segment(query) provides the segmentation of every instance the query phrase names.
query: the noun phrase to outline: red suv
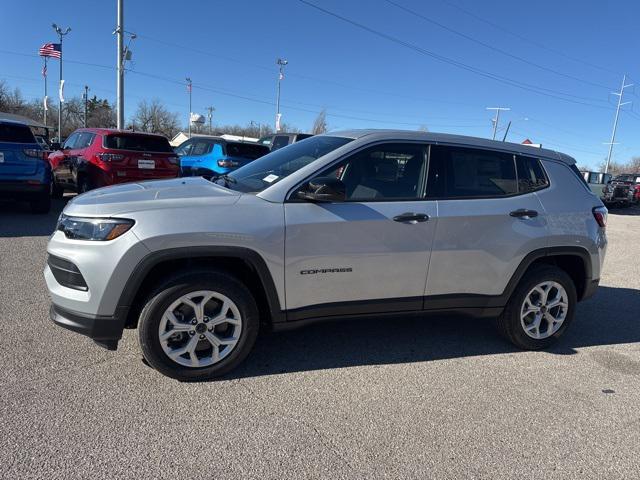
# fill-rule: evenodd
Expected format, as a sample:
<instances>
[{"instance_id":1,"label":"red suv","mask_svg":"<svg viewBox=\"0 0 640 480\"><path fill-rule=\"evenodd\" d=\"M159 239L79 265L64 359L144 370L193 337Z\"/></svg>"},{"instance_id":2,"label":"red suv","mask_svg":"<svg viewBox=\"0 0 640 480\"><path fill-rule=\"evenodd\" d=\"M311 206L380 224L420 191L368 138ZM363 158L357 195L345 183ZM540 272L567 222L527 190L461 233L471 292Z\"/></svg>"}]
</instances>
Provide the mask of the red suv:
<instances>
[{"instance_id":1,"label":"red suv","mask_svg":"<svg viewBox=\"0 0 640 480\"><path fill-rule=\"evenodd\" d=\"M179 176L179 159L165 137L160 135L120 130L96 128L85 128L77 130L67 138L61 150L56 151L49 155L54 178L53 189L53 197L61 197L65 189L81 193L91 189L121 183L153 179L174 178Z\"/></svg>"}]
</instances>

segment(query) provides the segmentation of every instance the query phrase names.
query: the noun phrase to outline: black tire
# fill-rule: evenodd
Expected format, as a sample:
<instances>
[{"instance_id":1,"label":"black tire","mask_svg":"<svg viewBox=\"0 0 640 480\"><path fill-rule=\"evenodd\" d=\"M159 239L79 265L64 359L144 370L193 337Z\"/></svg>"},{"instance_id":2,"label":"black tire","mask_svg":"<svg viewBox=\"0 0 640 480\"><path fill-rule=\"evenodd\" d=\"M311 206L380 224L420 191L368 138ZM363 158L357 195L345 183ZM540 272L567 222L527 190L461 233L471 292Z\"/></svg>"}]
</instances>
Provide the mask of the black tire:
<instances>
[{"instance_id":1,"label":"black tire","mask_svg":"<svg viewBox=\"0 0 640 480\"><path fill-rule=\"evenodd\" d=\"M259 315L255 300L248 288L233 276L223 272L212 272L192 271L177 275L162 283L149 297L140 315L138 325L139 341L144 357L148 363L162 374L181 381L195 381L210 380L226 374L238 366L247 356L253 347L259 331ZM223 294L235 303L242 319L242 328L238 342L230 353L218 362L206 367L189 367L178 364L166 355L160 343L159 334L160 322L165 311L172 303L183 295L200 290L210 290Z\"/></svg>"},{"instance_id":2,"label":"black tire","mask_svg":"<svg viewBox=\"0 0 640 480\"><path fill-rule=\"evenodd\" d=\"M517 347L528 350L539 350L547 347L556 341L564 332L574 319L577 301L576 289L572 279L564 270L554 266L539 266L526 273L511 296L503 312L498 319L498 327L501 333ZM560 328L549 337L541 339L532 338L525 331L521 322L521 310L526 297L533 288L544 281L553 281L559 283L567 293L567 314Z\"/></svg>"},{"instance_id":3,"label":"black tire","mask_svg":"<svg viewBox=\"0 0 640 480\"><path fill-rule=\"evenodd\" d=\"M54 199L59 199L63 198L64 192L64 187L54 182L52 183L51 192L51 197Z\"/></svg>"},{"instance_id":4,"label":"black tire","mask_svg":"<svg viewBox=\"0 0 640 480\"><path fill-rule=\"evenodd\" d=\"M38 195L37 197L30 201L30 208L33 214L46 214L50 212L51 206L51 197L49 192Z\"/></svg>"},{"instance_id":5,"label":"black tire","mask_svg":"<svg viewBox=\"0 0 640 480\"><path fill-rule=\"evenodd\" d=\"M88 179L84 174L77 179L77 193L80 194L86 193L92 189L92 187Z\"/></svg>"}]
</instances>

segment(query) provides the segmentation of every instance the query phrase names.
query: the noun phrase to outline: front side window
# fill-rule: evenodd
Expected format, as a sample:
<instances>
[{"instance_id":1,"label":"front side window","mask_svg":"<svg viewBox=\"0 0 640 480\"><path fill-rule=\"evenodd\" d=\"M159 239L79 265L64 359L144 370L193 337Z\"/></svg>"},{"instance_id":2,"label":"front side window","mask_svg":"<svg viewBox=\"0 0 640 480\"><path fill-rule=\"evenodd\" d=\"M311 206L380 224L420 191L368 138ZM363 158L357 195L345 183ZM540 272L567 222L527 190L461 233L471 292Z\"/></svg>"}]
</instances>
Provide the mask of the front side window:
<instances>
[{"instance_id":1,"label":"front side window","mask_svg":"<svg viewBox=\"0 0 640 480\"><path fill-rule=\"evenodd\" d=\"M380 145L368 148L352 156L318 175L318 177L335 177L342 181L345 187L347 201L367 202L365 201L406 200L423 198L423 182L427 147L419 144L394 144Z\"/></svg>"},{"instance_id":2,"label":"front side window","mask_svg":"<svg viewBox=\"0 0 640 480\"><path fill-rule=\"evenodd\" d=\"M457 198L498 197L512 195L518 193L514 158L512 154L471 148L441 146L435 145L431 147L427 192L428 198Z\"/></svg>"},{"instance_id":3,"label":"front side window","mask_svg":"<svg viewBox=\"0 0 640 480\"><path fill-rule=\"evenodd\" d=\"M69 137L67 138L62 148L66 150L69 149L74 149L77 141L79 137L79 133L74 133Z\"/></svg>"},{"instance_id":4,"label":"front side window","mask_svg":"<svg viewBox=\"0 0 640 480\"><path fill-rule=\"evenodd\" d=\"M322 135L310 138L293 144L285 149L276 150L234 171L225 177L214 181L235 190L255 193L260 192L325 155L352 141L350 138L326 136Z\"/></svg>"},{"instance_id":5,"label":"front side window","mask_svg":"<svg viewBox=\"0 0 640 480\"><path fill-rule=\"evenodd\" d=\"M175 150L176 153L181 156L189 155L193 146L193 141L191 140L187 140L178 146Z\"/></svg>"}]
</instances>

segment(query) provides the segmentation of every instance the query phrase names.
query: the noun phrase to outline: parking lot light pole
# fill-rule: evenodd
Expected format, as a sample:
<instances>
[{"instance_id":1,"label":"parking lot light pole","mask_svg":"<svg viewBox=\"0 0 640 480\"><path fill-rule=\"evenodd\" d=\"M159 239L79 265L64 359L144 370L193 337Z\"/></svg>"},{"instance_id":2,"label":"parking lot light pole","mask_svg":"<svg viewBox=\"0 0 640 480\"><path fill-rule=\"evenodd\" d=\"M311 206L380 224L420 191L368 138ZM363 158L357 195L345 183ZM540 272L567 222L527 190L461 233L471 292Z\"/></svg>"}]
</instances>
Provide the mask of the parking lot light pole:
<instances>
[{"instance_id":1,"label":"parking lot light pole","mask_svg":"<svg viewBox=\"0 0 640 480\"><path fill-rule=\"evenodd\" d=\"M191 138L191 121L192 99L192 81L188 76L186 79L187 84L187 88L189 96L189 105L188 124L188 137Z\"/></svg>"},{"instance_id":2,"label":"parking lot light pole","mask_svg":"<svg viewBox=\"0 0 640 480\"><path fill-rule=\"evenodd\" d=\"M63 29L53 22L52 26L59 38L60 50L59 66L60 78L60 83L58 121L58 142L62 144L62 138L61 134L62 128L62 92L63 70L63 50L62 46L63 42L63 37L71 31L70 27Z\"/></svg>"},{"instance_id":3,"label":"parking lot light pole","mask_svg":"<svg viewBox=\"0 0 640 480\"><path fill-rule=\"evenodd\" d=\"M116 94L117 124L117 128L121 130L124 129L124 32L124 15L123 0L117 0L117 26L115 32L117 36L117 90Z\"/></svg>"},{"instance_id":4,"label":"parking lot light pole","mask_svg":"<svg viewBox=\"0 0 640 480\"><path fill-rule=\"evenodd\" d=\"M288 64L287 60L278 57L277 61L277 65L279 65L279 72L277 86L276 111L275 128L276 134L280 129L280 117L281 119L280 110L281 83L284 78L284 66Z\"/></svg>"}]
</instances>

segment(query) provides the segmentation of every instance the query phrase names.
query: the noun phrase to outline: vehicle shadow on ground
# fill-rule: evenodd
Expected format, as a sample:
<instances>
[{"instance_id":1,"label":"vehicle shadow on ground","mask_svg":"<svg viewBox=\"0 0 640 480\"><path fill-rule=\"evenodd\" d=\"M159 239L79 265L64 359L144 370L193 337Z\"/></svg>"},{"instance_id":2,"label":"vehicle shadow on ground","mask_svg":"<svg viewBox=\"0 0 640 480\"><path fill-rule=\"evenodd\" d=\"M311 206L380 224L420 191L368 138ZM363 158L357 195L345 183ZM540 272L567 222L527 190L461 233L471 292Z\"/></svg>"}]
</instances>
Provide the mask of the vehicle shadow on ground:
<instances>
[{"instance_id":1,"label":"vehicle shadow on ground","mask_svg":"<svg viewBox=\"0 0 640 480\"><path fill-rule=\"evenodd\" d=\"M74 195L68 194L62 199L56 199L52 200L52 206L49 214L35 214L31 213L28 203L22 202L0 201L0 237L20 237L47 236L54 232L58 216L68 201Z\"/></svg>"},{"instance_id":2,"label":"vehicle shadow on ground","mask_svg":"<svg viewBox=\"0 0 640 480\"><path fill-rule=\"evenodd\" d=\"M253 351L243 365L227 376L226 379L369 365L383 365L430 361L461 357L522 352L498 335L494 321L447 316L420 316L348 320L313 325L301 330L261 335ZM640 290L623 288L601 287L595 297L580 304L574 322L564 335L548 352L560 355L577 354L576 349L583 347L640 342L640 323L637 318L640 307Z\"/></svg>"},{"instance_id":3,"label":"vehicle shadow on ground","mask_svg":"<svg viewBox=\"0 0 640 480\"><path fill-rule=\"evenodd\" d=\"M634 216L640 216L640 206L634 206L623 208L613 208L613 207L609 209L609 215Z\"/></svg>"}]
</instances>

